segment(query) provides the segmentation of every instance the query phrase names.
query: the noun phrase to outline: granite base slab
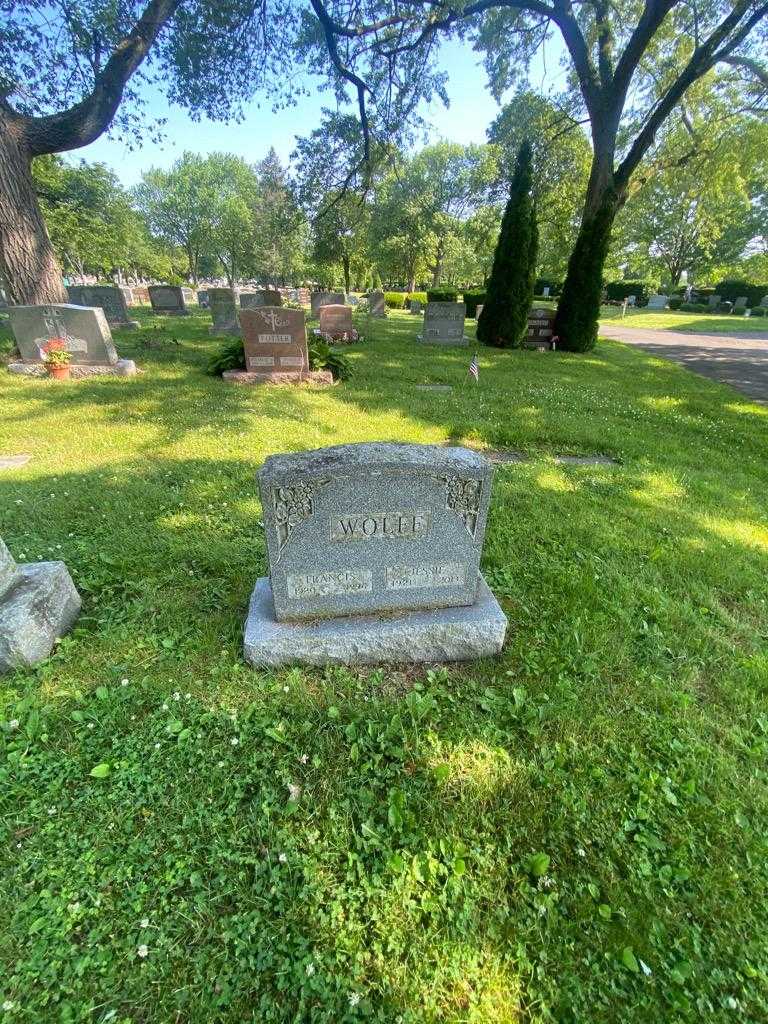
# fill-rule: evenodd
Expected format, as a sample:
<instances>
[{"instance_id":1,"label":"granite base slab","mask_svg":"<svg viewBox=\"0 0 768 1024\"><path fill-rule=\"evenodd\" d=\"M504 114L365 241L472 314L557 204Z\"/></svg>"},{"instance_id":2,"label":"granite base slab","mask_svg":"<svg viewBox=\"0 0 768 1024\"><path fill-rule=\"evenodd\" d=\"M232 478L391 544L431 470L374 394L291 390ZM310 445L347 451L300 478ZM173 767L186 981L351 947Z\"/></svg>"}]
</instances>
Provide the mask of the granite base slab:
<instances>
[{"instance_id":1,"label":"granite base slab","mask_svg":"<svg viewBox=\"0 0 768 1024\"><path fill-rule=\"evenodd\" d=\"M323 385L330 385L334 383L331 371L322 370L306 371L302 373L290 372L280 372L269 374L264 374L251 371L233 371L224 371L221 378L230 383L250 385L265 384L292 384L307 383Z\"/></svg>"},{"instance_id":2,"label":"granite base slab","mask_svg":"<svg viewBox=\"0 0 768 1024\"><path fill-rule=\"evenodd\" d=\"M81 608L81 600L65 564L61 561L20 564L13 584L0 600L0 672L33 665L49 656L57 639L71 628Z\"/></svg>"},{"instance_id":3,"label":"granite base slab","mask_svg":"<svg viewBox=\"0 0 768 1024\"><path fill-rule=\"evenodd\" d=\"M469 346L470 340L468 336L464 336L460 338L443 339L433 338L426 338L421 334L416 334L416 340L420 343L426 345L431 345L441 347L465 347Z\"/></svg>"},{"instance_id":4,"label":"granite base slab","mask_svg":"<svg viewBox=\"0 0 768 1024\"><path fill-rule=\"evenodd\" d=\"M135 376L138 372L135 361L127 359L120 359L114 364L88 365L76 365L70 364L70 379L82 379L94 376ZM8 372L16 374L35 377L48 377L44 364L40 363L13 362L8 364Z\"/></svg>"},{"instance_id":5,"label":"granite base slab","mask_svg":"<svg viewBox=\"0 0 768 1024\"><path fill-rule=\"evenodd\" d=\"M493 656L501 652L508 620L481 575L476 602L470 606L404 612L386 616L358 616L287 623L275 621L271 586L268 577L257 580L251 598L244 636L244 657L255 667L276 667L296 663L319 666L329 664L364 664L462 661Z\"/></svg>"}]
</instances>

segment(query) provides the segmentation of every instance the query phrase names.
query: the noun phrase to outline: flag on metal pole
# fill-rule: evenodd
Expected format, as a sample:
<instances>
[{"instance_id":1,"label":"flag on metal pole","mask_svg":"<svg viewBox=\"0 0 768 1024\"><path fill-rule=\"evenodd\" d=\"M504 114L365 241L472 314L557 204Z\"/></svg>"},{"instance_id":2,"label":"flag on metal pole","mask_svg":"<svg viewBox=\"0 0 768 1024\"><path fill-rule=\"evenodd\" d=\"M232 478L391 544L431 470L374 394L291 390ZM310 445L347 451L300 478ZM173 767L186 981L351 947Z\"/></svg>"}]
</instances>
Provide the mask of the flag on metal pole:
<instances>
[{"instance_id":1,"label":"flag on metal pole","mask_svg":"<svg viewBox=\"0 0 768 1024\"><path fill-rule=\"evenodd\" d=\"M479 365L477 351L473 357L469 366L468 372L475 380L479 385Z\"/></svg>"}]
</instances>

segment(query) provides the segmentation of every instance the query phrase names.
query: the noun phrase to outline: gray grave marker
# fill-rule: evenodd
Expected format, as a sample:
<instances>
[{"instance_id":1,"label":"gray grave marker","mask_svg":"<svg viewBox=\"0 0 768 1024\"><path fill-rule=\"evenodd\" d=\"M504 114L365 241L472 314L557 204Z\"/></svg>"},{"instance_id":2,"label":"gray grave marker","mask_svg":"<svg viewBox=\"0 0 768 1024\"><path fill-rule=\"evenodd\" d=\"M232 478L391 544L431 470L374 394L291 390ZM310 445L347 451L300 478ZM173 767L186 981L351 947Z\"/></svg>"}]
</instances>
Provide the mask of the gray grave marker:
<instances>
[{"instance_id":1,"label":"gray grave marker","mask_svg":"<svg viewBox=\"0 0 768 1024\"><path fill-rule=\"evenodd\" d=\"M385 297L384 292L379 290L370 292L368 297L370 316L378 318L383 318L387 316Z\"/></svg>"},{"instance_id":2,"label":"gray grave marker","mask_svg":"<svg viewBox=\"0 0 768 1024\"><path fill-rule=\"evenodd\" d=\"M237 310L235 293L229 288L209 288L208 293L208 303L214 321L208 332L212 334L226 334L237 335L241 334L237 316Z\"/></svg>"},{"instance_id":3,"label":"gray grave marker","mask_svg":"<svg viewBox=\"0 0 768 1024\"><path fill-rule=\"evenodd\" d=\"M438 302L428 302L426 308L423 327L423 332L419 339L423 343L448 346L468 346L468 339L464 335L464 323L466 312L466 303Z\"/></svg>"},{"instance_id":4,"label":"gray grave marker","mask_svg":"<svg viewBox=\"0 0 768 1024\"><path fill-rule=\"evenodd\" d=\"M43 346L52 339L61 339L72 356L70 364L72 377L83 377L98 374L133 375L137 370L132 360L120 360L115 349L108 323L102 309L68 304L56 304L48 306L16 306L9 309L11 326L22 361L18 363L9 363L9 372L39 376L45 375Z\"/></svg>"},{"instance_id":5,"label":"gray grave marker","mask_svg":"<svg viewBox=\"0 0 768 1024\"><path fill-rule=\"evenodd\" d=\"M278 307L283 305L283 301L282 296L279 291L266 289L250 292L244 292L240 294L240 304L241 308L256 308L264 306Z\"/></svg>"},{"instance_id":6,"label":"gray grave marker","mask_svg":"<svg viewBox=\"0 0 768 1024\"><path fill-rule=\"evenodd\" d=\"M313 292L310 299L311 305L311 315L315 317L319 315L320 308L325 305L344 305L346 300L346 295L342 292Z\"/></svg>"},{"instance_id":7,"label":"gray grave marker","mask_svg":"<svg viewBox=\"0 0 768 1024\"><path fill-rule=\"evenodd\" d=\"M148 289L149 298L151 303L153 312L165 315L189 315L184 292L190 290L170 285L151 285Z\"/></svg>"},{"instance_id":8,"label":"gray grave marker","mask_svg":"<svg viewBox=\"0 0 768 1024\"><path fill-rule=\"evenodd\" d=\"M245 639L246 658L255 664L350 662L459 660L497 653L502 644L507 621L480 575L479 567L490 495L492 467L483 456L462 448L405 444L366 443L270 457L258 475L271 578L258 581L252 599Z\"/></svg>"},{"instance_id":9,"label":"gray grave marker","mask_svg":"<svg viewBox=\"0 0 768 1024\"><path fill-rule=\"evenodd\" d=\"M80 610L81 600L64 563L60 561L16 564L4 542L0 537L0 672L29 667L49 656L57 639L71 628Z\"/></svg>"},{"instance_id":10,"label":"gray grave marker","mask_svg":"<svg viewBox=\"0 0 768 1024\"><path fill-rule=\"evenodd\" d=\"M135 328L139 326L138 322L130 320L128 315L125 297L122 290L116 286L68 286L67 292L71 304L82 306L102 308L109 324L114 327L127 328Z\"/></svg>"}]
</instances>

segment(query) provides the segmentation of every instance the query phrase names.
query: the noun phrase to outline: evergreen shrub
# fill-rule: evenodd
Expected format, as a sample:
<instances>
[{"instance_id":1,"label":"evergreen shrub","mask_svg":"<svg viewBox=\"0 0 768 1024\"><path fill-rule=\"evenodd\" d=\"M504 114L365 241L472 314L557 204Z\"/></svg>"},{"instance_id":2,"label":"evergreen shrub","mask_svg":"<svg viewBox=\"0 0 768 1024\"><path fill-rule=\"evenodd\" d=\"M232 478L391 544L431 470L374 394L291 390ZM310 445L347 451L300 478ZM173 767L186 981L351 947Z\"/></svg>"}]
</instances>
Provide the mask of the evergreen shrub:
<instances>
[{"instance_id":1,"label":"evergreen shrub","mask_svg":"<svg viewBox=\"0 0 768 1024\"><path fill-rule=\"evenodd\" d=\"M428 290L426 294L428 302L458 302L458 289L446 287L444 288Z\"/></svg>"},{"instance_id":2,"label":"evergreen shrub","mask_svg":"<svg viewBox=\"0 0 768 1024\"><path fill-rule=\"evenodd\" d=\"M407 293L395 292L385 292L384 296L386 307L392 309L402 309L406 307Z\"/></svg>"},{"instance_id":3,"label":"evergreen shrub","mask_svg":"<svg viewBox=\"0 0 768 1024\"><path fill-rule=\"evenodd\" d=\"M477 324L477 338L481 343L503 348L520 347L526 331L528 317L533 298L538 241L535 207L531 196L532 180L532 150L529 142L525 140L519 150L494 257L492 271L486 287L486 297L483 310Z\"/></svg>"},{"instance_id":4,"label":"evergreen shrub","mask_svg":"<svg viewBox=\"0 0 768 1024\"><path fill-rule=\"evenodd\" d=\"M463 294L464 301L466 305L466 318L475 318L478 305L484 304L487 296L485 290L465 290Z\"/></svg>"},{"instance_id":5,"label":"evergreen shrub","mask_svg":"<svg viewBox=\"0 0 768 1024\"><path fill-rule=\"evenodd\" d=\"M651 282L640 280L621 280L607 283L606 288L606 296L609 301L622 301L627 297L635 294L637 302L637 306L643 306L647 304L648 299L652 286Z\"/></svg>"}]
</instances>

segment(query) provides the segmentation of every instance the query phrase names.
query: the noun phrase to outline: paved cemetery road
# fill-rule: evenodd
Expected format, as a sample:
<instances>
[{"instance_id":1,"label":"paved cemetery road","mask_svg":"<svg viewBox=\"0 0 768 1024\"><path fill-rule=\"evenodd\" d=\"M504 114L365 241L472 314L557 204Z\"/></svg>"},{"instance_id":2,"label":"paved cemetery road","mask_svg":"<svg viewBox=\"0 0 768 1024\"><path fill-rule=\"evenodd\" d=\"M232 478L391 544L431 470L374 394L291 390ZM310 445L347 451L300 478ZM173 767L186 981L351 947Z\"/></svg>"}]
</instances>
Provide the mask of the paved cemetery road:
<instances>
[{"instance_id":1,"label":"paved cemetery road","mask_svg":"<svg viewBox=\"0 0 768 1024\"><path fill-rule=\"evenodd\" d=\"M730 385L758 402L768 403L768 332L744 332L738 335L695 334L628 327L606 323L600 326L600 335L637 346L648 352L674 361L699 374Z\"/></svg>"}]
</instances>

